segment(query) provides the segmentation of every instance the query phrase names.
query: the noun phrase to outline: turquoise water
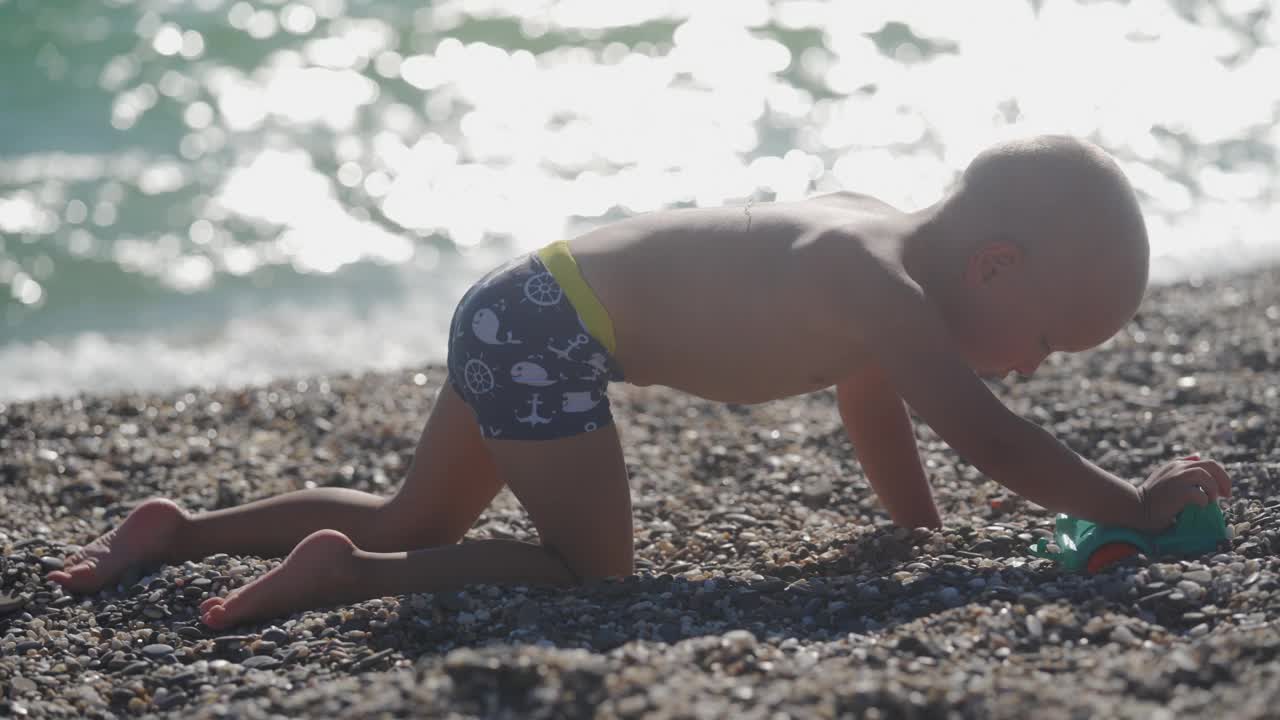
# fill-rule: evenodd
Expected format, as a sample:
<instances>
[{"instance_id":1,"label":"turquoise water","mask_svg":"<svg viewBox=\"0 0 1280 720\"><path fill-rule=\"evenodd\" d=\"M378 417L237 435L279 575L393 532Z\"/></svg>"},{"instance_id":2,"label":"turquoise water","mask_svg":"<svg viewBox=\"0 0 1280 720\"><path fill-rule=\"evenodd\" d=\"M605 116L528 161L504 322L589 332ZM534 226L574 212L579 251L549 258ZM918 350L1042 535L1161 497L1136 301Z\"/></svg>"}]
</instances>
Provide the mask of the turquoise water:
<instances>
[{"instance_id":1,"label":"turquoise water","mask_svg":"<svg viewBox=\"0 0 1280 720\"><path fill-rule=\"evenodd\" d=\"M931 203L981 146L1012 135L1062 131L1089 137L1115 153L1140 193L1153 235L1154 275L1159 282L1279 258L1280 14L1269 2L1032 2L936 3L918 2L491 0L443 2L116 0L93 5L45 0L0 0L0 401L88 391L255 382L279 376L405 366L442 358L448 315L466 285L499 259L628 214L664 207L796 198L840 188L870 192L907 208Z\"/></svg>"}]
</instances>

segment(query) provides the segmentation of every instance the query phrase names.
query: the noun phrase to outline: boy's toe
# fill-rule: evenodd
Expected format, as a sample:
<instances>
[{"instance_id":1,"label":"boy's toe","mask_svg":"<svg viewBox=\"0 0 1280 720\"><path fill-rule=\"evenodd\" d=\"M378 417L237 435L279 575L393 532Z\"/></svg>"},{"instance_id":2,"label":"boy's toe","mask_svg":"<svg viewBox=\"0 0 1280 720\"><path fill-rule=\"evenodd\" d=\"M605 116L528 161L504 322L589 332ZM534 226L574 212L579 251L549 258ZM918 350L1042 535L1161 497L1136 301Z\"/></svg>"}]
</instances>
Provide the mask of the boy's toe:
<instances>
[{"instance_id":1,"label":"boy's toe","mask_svg":"<svg viewBox=\"0 0 1280 720\"><path fill-rule=\"evenodd\" d=\"M92 591L98 587L98 583L95 568L92 564L84 563L48 573L45 578L59 583L65 589L75 592Z\"/></svg>"},{"instance_id":2,"label":"boy's toe","mask_svg":"<svg viewBox=\"0 0 1280 720\"><path fill-rule=\"evenodd\" d=\"M232 624L228 613L224 605L216 605L202 615L202 622L210 628L218 630L224 629Z\"/></svg>"}]
</instances>

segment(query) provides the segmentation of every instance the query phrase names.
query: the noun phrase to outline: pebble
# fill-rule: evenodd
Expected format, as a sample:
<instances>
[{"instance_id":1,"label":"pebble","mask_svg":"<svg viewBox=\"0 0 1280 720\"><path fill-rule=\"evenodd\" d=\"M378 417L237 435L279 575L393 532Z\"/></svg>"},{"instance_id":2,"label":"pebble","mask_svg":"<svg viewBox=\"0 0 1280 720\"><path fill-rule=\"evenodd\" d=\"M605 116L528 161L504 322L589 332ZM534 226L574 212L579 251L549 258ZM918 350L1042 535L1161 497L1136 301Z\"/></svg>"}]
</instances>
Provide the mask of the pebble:
<instances>
[{"instance_id":1,"label":"pebble","mask_svg":"<svg viewBox=\"0 0 1280 720\"><path fill-rule=\"evenodd\" d=\"M1034 615L1027 615L1025 623L1028 631L1032 637L1039 638L1043 636L1043 625L1040 619Z\"/></svg>"},{"instance_id":2,"label":"pebble","mask_svg":"<svg viewBox=\"0 0 1280 720\"><path fill-rule=\"evenodd\" d=\"M234 648L239 646L251 639L248 635L221 635L213 638L214 643L219 646L230 647Z\"/></svg>"},{"instance_id":3,"label":"pebble","mask_svg":"<svg viewBox=\"0 0 1280 720\"><path fill-rule=\"evenodd\" d=\"M590 642L593 647L599 650L606 650L611 649L626 640L626 636L611 627L604 627L593 631Z\"/></svg>"},{"instance_id":4,"label":"pebble","mask_svg":"<svg viewBox=\"0 0 1280 720\"><path fill-rule=\"evenodd\" d=\"M388 648L375 653L359 660L352 665L351 672L360 672L376 665L384 659L391 656L396 652L394 649Z\"/></svg>"},{"instance_id":5,"label":"pebble","mask_svg":"<svg viewBox=\"0 0 1280 720\"><path fill-rule=\"evenodd\" d=\"M159 710L168 710L181 704L187 700L186 696L182 693L178 692L166 693L162 696L153 698L153 702Z\"/></svg>"},{"instance_id":6,"label":"pebble","mask_svg":"<svg viewBox=\"0 0 1280 720\"><path fill-rule=\"evenodd\" d=\"M1203 585L1211 583L1213 579L1213 574L1207 570L1198 570L1182 573L1182 579Z\"/></svg>"},{"instance_id":7,"label":"pebble","mask_svg":"<svg viewBox=\"0 0 1280 720\"><path fill-rule=\"evenodd\" d=\"M726 647L739 652L744 652L752 650L756 647L758 641L754 634L746 630L734 630L725 634L722 639L722 644Z\"/></svg>"},{"instance_id":8,"label":"pebble","mask_svg":"<svg viewBox=\"0 0 1280 720\"><path fill-rule=\"evenodd\" d=\"M283 662L290 663L297 660L307 658L310 654L310 648L304 644L292 647L290 647L283 657Z\"/></svg>"},{"instance_id":9,"label":"pebble","mask_svg":"<svg viewBox=\"0 0 1280 720\"><path fill-rule=\"evenodd\" d=\"M249 645L249 650L255 654L271 654L277 649L278 644L275 642L264 640L257 640Z\"/></svg>"},{"instance_id":10,"label":"pebble","mask_svg":"<svg viewBox=\"0 0 1280 720\"><path fill-rule=\"evenodd\" d=\"M14 596L0 593L0 617L4 616L22 609L27 604L27 598L20 596Z\"/></svg>"},{"instance_id":11,"label":"pebble","mask_svg":"<svg viewBox=\"0 0 1280 720\"><path fill-rule=\"evenodd\" d=\"M244 660L241 664L243 667L255 669L270 669L275 667L280 664L280 660L270 655L255 655Z\"/></svg>"},{"instance_id":12,"label":"pebble","mask_svg":"<svg viewBox=\"0 0 1280 720\"><path fill-rule=\"evenodd\" d=\"M109 693L112 703L121 704L127 703L136 698L136 694L132 690L121 687L112 688Z\"/></svg>"},{"instance_id":13,"label":"pebble","mask_svg":"<svg viewBox=\"0 0 1280 720\"><path fill-rule=\"evenodd\" d=\"M542 616L542 611L540 607L537 603L530 601L522 604L516 614L516 621L517 625L524 627L532 626L537 624Z\"/></svg>"},{"instance_id":14,"label":"pebble","mask_svg":"<svg viewBox=\"0 0 1280 720\"><path fill-rule=\"evenodd\" d=\"M1111 639L1116 642L1128 645L1135 644L1138 640L1131 630L1125 625L1120 625L1113 630L1111 634Z\"/></svg>"},{"instance_id":15,"label":"pebble","mask_svg":"<svg viewBox=\"0 0 1280 720\"><path fill-rule=\"evenodd\" d=\"M73 688L69 691L69 695L74 699L93 707L104 706L106 701L96 687L84 685L80 685Z\"/></svg>"}]
</instances>

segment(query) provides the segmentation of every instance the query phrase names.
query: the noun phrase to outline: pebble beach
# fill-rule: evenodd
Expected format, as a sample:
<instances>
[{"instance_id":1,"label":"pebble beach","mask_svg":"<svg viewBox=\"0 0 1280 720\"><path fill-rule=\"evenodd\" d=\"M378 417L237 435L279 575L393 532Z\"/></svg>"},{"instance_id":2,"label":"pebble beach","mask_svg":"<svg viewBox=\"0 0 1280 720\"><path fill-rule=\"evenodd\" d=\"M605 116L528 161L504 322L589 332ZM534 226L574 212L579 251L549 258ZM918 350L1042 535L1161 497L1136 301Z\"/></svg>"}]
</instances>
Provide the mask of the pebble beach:
<instances>
[{"instance_id":1,"label":"pebble beach","mask_svg":"<svg viewBox=\"0 0 1280 720\"><path fill-rule=\"evenodd\" d=\"M191 511L221 508L309 486L341 486L389 495L400 482L444 371L437 365L366 375L297 378L261 386L69 397L0 405L0 716L19 718L741 717L749 718L876 717L888 718L1275 717L1280 692L1280 266L1155 288L1132 324L1097 351L1053 358L1033 377L991 384L1009 406L1113 473L1138 480L1162 462L1196 452L1224 463L1234 480L1234 494L1221 502L1232 537L1213 552L1190 558L1133 556L1096 575L1071 572L1027 550L1052 529L1052 514L1009 493L964 462L924 426L917 435L945 524L943 531L895 529L877 503L843 432L831 390L759 406L717 405L661 388L614 387L611 393L630 471L636 531L637 574L568 590L477 585L455 592L407 595L309 611L216 633L198 623L198 606L271 569L280 559L222 555L146 571L91 596L71 596L43 577L69 553L114 526L147 497L169 497ZM467 536L536 539L533 528L512 495L504 491Z\"/></svg>"}]
</instances>

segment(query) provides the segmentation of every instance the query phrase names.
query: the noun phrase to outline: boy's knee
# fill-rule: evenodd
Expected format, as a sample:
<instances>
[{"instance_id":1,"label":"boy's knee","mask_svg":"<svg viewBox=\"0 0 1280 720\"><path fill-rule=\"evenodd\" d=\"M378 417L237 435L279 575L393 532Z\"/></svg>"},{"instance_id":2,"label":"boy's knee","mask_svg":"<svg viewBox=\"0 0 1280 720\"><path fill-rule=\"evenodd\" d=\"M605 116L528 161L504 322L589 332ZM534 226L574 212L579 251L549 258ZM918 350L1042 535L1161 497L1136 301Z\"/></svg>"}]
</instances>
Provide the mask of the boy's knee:
<instances>
[{"instance_id":1,"label":"boy's knee","mask_svg":"<svg viewBox=\"0 0 1280 720\"><path fill-rule=\"evenodd\" d=\"M566 584L577 586L589 581L628 576L634 572L634 562L633 557L611 559L597 558L592 561L582 558L569 558L554 546L543 542L542 549L564 569L566 577Z\"/></svg>"}]
</instances>

